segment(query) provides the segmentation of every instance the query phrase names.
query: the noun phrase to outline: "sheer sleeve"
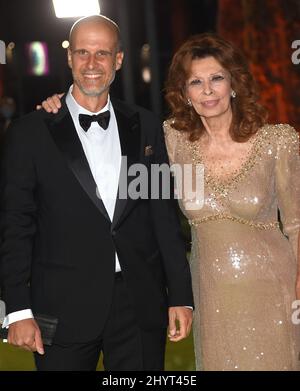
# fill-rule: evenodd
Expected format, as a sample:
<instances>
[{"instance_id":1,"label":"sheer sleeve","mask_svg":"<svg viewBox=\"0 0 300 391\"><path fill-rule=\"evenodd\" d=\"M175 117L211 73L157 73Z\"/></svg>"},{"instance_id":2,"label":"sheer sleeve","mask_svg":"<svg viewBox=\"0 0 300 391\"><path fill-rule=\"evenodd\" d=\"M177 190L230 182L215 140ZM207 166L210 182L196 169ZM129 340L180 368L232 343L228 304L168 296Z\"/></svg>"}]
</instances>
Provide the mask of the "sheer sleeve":
<instances>
[{"instance_id":1,"label":"sheer sleeve","mask_svg":"<svg viewBox=\"0 0 300 391\"><path fill-rule=\"evenodd\" d=\"M288 125L277 125L276 128L277 139L276 184L280 215L283 226L283 231L291 243L296 259L298 254L298 237L300 226L300 167L299 144L299 136L295 129Z\"/></svg>"},{"instance_id":2,"label":"sheer sleeve","mask_svg":"<svg viewBox=\"0 0 300 391\"><path fill-rule=\"evenodd\" d=\"M165 120L163 124L166 145L170 164L174 164L175 162L175 156L177 141L177 134L176 134L178 131L171 127L171 120Z\"/></svg>"}]
</instances>

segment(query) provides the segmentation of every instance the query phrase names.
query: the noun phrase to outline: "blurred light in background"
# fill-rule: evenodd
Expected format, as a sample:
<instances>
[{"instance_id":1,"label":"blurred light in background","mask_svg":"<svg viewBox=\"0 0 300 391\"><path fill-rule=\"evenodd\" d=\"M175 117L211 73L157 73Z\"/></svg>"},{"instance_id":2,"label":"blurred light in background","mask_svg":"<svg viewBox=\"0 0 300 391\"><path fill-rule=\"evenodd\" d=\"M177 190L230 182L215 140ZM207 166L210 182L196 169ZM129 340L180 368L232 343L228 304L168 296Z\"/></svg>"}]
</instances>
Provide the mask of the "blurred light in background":
<instances>
[{"instance_id":1,"label":"blurred light in background","mask_svg":"<svg viewBox=\"0 0 300 391\"><path fill-rule=\"evenodd\" d=\"M69 47L69 41L66 40L62 42L62 46L65 50L66 49Z\"/></svg>"},{"instance_id":2,"label":"blurred light in background","mask_svg":"<svg viewBox=\"0 0 300 391\"><path fill-rule=\"evenodd\" d=\"M6 49L5 42L1 40L0 41L0 64L5 64L6 62Z\"/></svg>"},{"instance_id":3,"label":"blurred light in background","mask_svg":"<svg viewBox=\"0 0 300 391\"><path fill-rule=\"evenodd\" d=\"M13 57L13 49L15 48L15 44L14 42L10 42L7 46L6 51L6 58L8 62L11 62Z\"/></svg>"},{"instance_id":4,"label":"blurred light in background","mask_svg":"<svg viewBox=\"0 0 300 391\"><path fill-rule=\"evenodd\" d=\"M9 50L13 50L15 47L15 43L14 42L10 42L7 46L8 51Z\"/></svg>"},{"instance_id":5,"label":"blurred light in background","mask_svg":"<svg viewBox=\"0 0 300 391\"><path fill-rule=\"evenodd\" d=\"M100 14L100 8L98 0L53 0L54 9L57 18L61 18L76 17L87 16L91 15Z\"/></svg>"},{"instance_id":6,"label":"blurred light in background","mask_svg":"<svg viewBox=\"0 0 300 391\"><path fill-rule=\"evenodd\" d=\"M141 56L144 61L149 61L150 57L150 45L148 44L144 44L142 47L141 52Z\"/></svg>"},{"instance_id":7,"label":"blurred light in background","mask_svg":"<svg viewBox=\"0 0 300 391\"><path fill-rule=\"evenodd\" d=\"M147 43L142 46L141 52L142 72L142 78L145 83L150 83L151 81L151 77L150 58L150 45Z\"/></svg>"},{"instance_id":8,"label":"blurred light in background","mask_svg":"<svg viewBox=\"0 0 300 391\"><path fill-rule=\"evenodd\" d=\"M150 67L144 67L142 70L142 77L144 82L146 83L150 83L151 81L151 72Z\"/></svg>"},{"instance_id":9,"label":"blurred light in background","mask_svg":"<svg viewBox=\"0 0 300 391\"><path fill-rule=\"evenodd\" d=\"M26 52L28 59L28 74L36 76L41 76L48 75L49 73L48 47L46 43L37 41L26 44Z\"/></svg>"}]
</instances>

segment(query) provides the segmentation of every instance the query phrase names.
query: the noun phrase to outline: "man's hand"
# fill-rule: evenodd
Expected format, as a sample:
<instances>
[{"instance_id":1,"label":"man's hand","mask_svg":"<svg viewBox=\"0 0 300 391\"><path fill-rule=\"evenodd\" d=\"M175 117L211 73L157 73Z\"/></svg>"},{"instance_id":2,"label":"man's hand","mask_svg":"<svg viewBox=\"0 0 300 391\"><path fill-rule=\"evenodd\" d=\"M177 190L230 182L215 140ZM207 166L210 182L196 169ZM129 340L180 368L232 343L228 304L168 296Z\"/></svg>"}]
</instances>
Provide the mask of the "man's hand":
<instances>
[{"instance_id":1,"label":"man's hand","mask_svg":"<svg viewBox=\"0 0 300 391\"><path fill-rule=\"evenodd\" d=\"M173 342L177 342L185 338L190 334L193 316L193 310L182 306L176 307L169 307L169 340ZM176 324L177 320L179 324L179 328L177 330Z\"/></svg>"},{"instance_id":2,"label":"man's hand","mask_svg":"<svg viewBox=\"0 0 300 391\"><path fill-rule=\"evenodd\" d=\"M43 101L41 105L37 105L35 109L40 110L42 108L49 113L57 113L60 108L61 108L61 104L60 100L64 94L65 93L60 93L62 94L55 94L52 96Z\"/></svg>"},{"instance_id":3,"label":"man's hand","mask_svg":"<svg viewBox=\"0 0 300 391\"><path fill-rule=\"evenodd\" d=\"M26 350L34 352L36 351L40 354L44 354L43 344L39 327L34 319L25 319L13 323L9 326L8 339L8 343L9 343L17 347L20 347Z\"/></svg>"}]
</instances>

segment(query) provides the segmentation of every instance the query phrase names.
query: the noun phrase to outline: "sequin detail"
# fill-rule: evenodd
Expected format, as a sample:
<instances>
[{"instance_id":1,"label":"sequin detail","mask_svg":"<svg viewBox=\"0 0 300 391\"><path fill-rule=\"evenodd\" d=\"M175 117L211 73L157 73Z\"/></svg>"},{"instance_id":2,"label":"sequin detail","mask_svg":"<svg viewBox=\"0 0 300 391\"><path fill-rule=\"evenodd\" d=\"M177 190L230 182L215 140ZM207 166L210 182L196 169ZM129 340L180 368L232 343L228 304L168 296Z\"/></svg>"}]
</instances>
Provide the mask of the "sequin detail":
<instances>
[{"instance_id":1,"label":"sequin detail","mask_svg":"<svg viewBox=\"0 0 300 391\"><path fill-rule=\"evenodd\" d=\"M251 227L264 230L273 229L279 228L279 222L277 221L267 223L261 222L257 222L240 218L230 215L223 214L219 214L217 215L212 215L197 219L190 219L188 220L190 225L196 227L203 223L211 221L225 220L229 220L235 222L247 225Z\"/></svg>"}]
</instances>

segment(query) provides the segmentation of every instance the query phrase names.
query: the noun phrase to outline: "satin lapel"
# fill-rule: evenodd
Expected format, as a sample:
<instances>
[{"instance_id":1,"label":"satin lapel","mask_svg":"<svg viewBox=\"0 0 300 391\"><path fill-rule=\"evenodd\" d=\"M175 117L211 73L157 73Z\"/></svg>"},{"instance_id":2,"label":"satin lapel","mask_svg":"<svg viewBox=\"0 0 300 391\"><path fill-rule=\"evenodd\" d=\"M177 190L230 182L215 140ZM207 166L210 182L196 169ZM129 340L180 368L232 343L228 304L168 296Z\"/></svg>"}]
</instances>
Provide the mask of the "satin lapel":
<instances>
[{"instance_id":1,"label":"satin lapel","mask_svg":"<svg viewBox=\"0 0 300 391\"><path fill-rule=\"evenodd\" d=\"M110 221L108 214L102 201L97 195L96 191L97 187L91 172L80 141L75 128L70 114L65 103L63 101L63 106L53 120L46 120L46 122L54 141L65 158L70 168L80 184L94 204L106 219Z\"/></svg>"},{"instance_id":2,"label":"satin lapel","mask_svg":"<svg viewBox=\"0 0 300 391\"><path fill-rule=\"evenodd\" d=\"M139 162L140 158L141 148L140 120L139 113L130 109L126 105L121 102L113 102L113 105L116 116L118 127L121 148L122 158L121 172L120 174L118 194L116 202L113 220L112 224L112 228L116 227L116 225L120 223L121 219L124 215L125 209L128 209L132 201L128 196L128 185L133 178L128 177L128 168L133 164ZM124 195L124 189L126 189L126 193Z\"/></svg>"}]
</instances>

